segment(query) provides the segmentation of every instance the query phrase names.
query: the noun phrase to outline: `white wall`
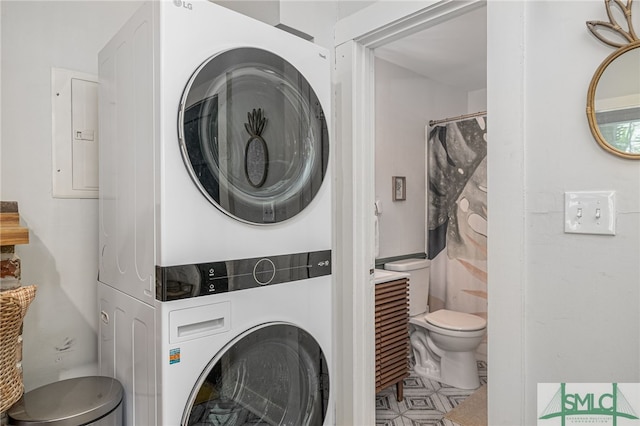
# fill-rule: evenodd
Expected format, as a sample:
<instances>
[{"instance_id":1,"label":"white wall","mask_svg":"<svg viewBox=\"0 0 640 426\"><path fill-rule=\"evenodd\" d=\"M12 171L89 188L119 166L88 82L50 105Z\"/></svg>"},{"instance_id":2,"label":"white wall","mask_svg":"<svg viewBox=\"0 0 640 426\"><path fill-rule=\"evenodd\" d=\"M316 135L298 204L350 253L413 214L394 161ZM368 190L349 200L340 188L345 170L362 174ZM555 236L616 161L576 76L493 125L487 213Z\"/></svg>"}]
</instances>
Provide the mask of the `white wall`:
<instances>
[{"instance_id":1,"label":"white wall","mask_svg":"<svg viewBox=\"0 0 640 426\"><path fill-rule=\"evenodd\" d=\"M88 364L88 372L97 361L97 325L96 288L98 245L97 238L97 199L53 199L51 193L52 171L51 104L50 87L52 67L65 68L97 75L97 53L139 5L135 2L105 2L2 1L2 118L1 199L18 201L22 223L30 229L30 244L15 247L22 260L22 283L39 285L37 295L26 316L24 332L24 379L27 390L75 374L71 369Z\"/></svg>"},{"instance_id":2,"label":"white wall","mask_svg":"<svg viewBox=\"0 0 640 426\"><path fill-rule=\"evenodd\" d=\"M378 0L337 0L337 16L338 20L339 20L353 14L366 7L371 5Z\"/></svg>"},{"instance_id":3,"label":"white wall","mask_svg":"<svg viewBox=\"0 0 640 426\"><path fill-rule=\"evenodd\" d=\"M467 93L438 83L406 69L376 57L375 66L375 122L376 141L375 184L376 198L381 200L383 214L379 216L379 243L380 251L377 259L425 252L425 128L429 120L464 114L467 108ZM406 201L392 201L392 176L406 176Z\"/></svg>"},{"instance_id":4,"label":"white wall","mask_svg":"<svg viewBox=\"0 0 640 426\"><path fill-rule=\"evenodd\" d=\"M425 77L376 57L375 84L376 96L376 197L382 201L383 214L379 218L379 240L380 250L378 258L384 258L425 252L425 128L429 121L474 112L486 110L486 88L468 93L436 82ZM407 176L407 201L394 201L392 197L392 176Z\"/></svg>"},{"instance_id":5,"label":"white wall","mask_svg":"<svg viewBox=\"0 0 640 426\"><path fill-rule=\"evenodd\" d=\"M334 34L333 27L339 16L350 14L372 2L365 1L356 1L346 7L333 0L313 1L303 1L253 0L210 0L220 5L273 26L284 25L313 37L313 42L328 49L333 50L334 42Z\"/></svg>"},{"instance_id":6,"label":"white wall","mask_svg":"<svg viewBox=\"0 0 640 426\"><path fill-rule=\"evenodd\" d=\"M586 92L592 76L598 66L613 50L599 42L584 27L585 20L606 19L603 2L549 2L529 4L527 21L539 28L543 25L555 31L529 31L526 35L527 54L526 71L526 135L527 227L526 320L527 390L533 392L536 382L577 381L602 382L640 382L640 223L640 163L615 157L601 149L591 136L585 114ZM617 235L613 237L569 234L563 234L563 192L570 190L604 190L617 190ZM527 418L534 419L535 395L528 395ZM554 69L560 69L568 78L559 78Z\"/></svg>"},{"instance_id":7,"label":"white wall","mask_svg":"<svg viewBox=\"0 0 640 426\"><path fill-rule=\"evenodd\" d=\"M474 90L468 93L468 100L467 113L473 113L487 110L487 89Z\"/></svg>"},{"instance_id":8,"label":"white wall","mask_svg":"<svg viewBox=\"0 0 640 426\"><path fill-rule=\"evenodd\" d=\"M224 0L210 0L213 2L245 15L261 21L273 26L279 23L280 19L280 0L246 0L242 1Z\"/></svg>"},{"instance_id":9,"label":"white wall","mask_svg":"<svg viewBox=\"0 0 640 426\"><path fill-rule=\"evenodd\" d=\"M334 40L334 25L336 21L353 14L362 9L376 2L376 0L251 0L209 0L211 1L271 25L283 24L313 37L313 42L330 50L333 56Z\"/></svg>"},{"instance_id":10,"label":"white wall","mask_svg":"<svg viewBox=\"0 0 640 426\"><path fill-rule=\"evenodd\" d=\"M490 423L509 425L519 422L518 411L524 412L524 424L536 424L536 389L539 382L640 382L640 212L640 163L615 157L599 147L591 136L585 114L586 94L591 77L599 65L613 50L595 39L586 29L585 20L607 19L603 2L595 1L542 1L519 3L489 3L489 108L491 119L489 138L489 204L490 216L489 245L490 308L489 385ZM615 190L617 194L617 236L567 234L563 232L563 193L570 190Z\"/></svg>"}]
</instances>

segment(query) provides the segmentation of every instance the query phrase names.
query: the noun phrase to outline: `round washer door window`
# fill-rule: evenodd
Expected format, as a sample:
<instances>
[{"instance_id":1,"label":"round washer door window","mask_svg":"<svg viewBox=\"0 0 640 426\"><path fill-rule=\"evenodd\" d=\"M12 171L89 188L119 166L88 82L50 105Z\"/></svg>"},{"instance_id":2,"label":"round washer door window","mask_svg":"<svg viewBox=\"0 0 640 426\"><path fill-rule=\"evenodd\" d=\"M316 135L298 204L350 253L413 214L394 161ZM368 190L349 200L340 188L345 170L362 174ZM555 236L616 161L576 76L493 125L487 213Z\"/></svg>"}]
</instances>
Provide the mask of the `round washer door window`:
<instances>
[{"instance_id":1,"label":"round washer door window","mask_svg":"<svg viewBox=\"0 0 640 426\"><path fill-rule=\"evenodd\" d=\"M181 424L189 426L220 425L230 426L250 424L269 425L322 426L326 417L329 392L328 368L321 349L313 337L303 330L290 324L276 323L250 330L233 341L209 363L191 395Z\"/></svg>"},{"instance_id":2,"label":"round washer door window","mask_svg":"<svg viewBox=\"0 0 640 426\"><path fill-rule=\"evenodd\" d=\"M290 219L309 205L321 187L327 168L329 153L328 129L322 107L313 89L304 77L293 65L271 52L254 48L239 48L223 52L208 59L192 76L184 92L180 107L179 122L179 137L184 161L193 180L204 196L223 212L241 221L256 224L272 224Z\"/></svg>"}]
</instances>

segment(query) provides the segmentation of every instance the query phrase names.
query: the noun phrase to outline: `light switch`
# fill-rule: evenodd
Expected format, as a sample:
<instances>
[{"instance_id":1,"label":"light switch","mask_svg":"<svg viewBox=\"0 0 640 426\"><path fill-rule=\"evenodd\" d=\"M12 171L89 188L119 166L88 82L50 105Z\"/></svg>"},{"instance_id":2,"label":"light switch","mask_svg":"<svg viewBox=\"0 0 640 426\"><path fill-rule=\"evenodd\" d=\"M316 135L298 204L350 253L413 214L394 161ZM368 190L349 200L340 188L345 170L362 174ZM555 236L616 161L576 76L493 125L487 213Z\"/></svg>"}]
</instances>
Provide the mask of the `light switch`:
<instances>
[{"instance_id":1,"label":"light switch","mask_svg":"<svg viewBox=\"0 0 640 426\"><path fill-rule=\"evenodd\" d=\"M615 235L615 224L616 220L615 203L615 191L579 191L577 192L565 192L565 233L574 233Z\"/></svg>"},{"instance_id":2,"label":"light switch","mask_svg":"<svg viewBox=\"0 0 640 426\"><path fill-rule=\"evenodd\" d=\"M75 132L75 139L80 140L94 141L95 136L95 131L93 130L87 130L83 131L77 130Z\"/></svg>"}]
</instances>

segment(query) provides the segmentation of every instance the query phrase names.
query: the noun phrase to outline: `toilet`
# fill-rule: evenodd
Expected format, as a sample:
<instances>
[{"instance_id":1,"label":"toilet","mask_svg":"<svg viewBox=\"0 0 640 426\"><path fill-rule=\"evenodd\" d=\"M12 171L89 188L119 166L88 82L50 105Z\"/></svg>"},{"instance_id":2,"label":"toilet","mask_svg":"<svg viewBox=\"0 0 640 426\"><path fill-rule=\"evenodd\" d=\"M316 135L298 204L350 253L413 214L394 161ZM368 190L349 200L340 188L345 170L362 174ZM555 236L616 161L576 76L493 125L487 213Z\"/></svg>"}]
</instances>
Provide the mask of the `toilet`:
<instances>
[{"instance_id":1,"label":"toilet","mask_svg":"<svg viewBox=\"0 0 640 426\"><path fill-rule=\"evenodd\" d=\"M461 389L474 389L480 386L475 353L486 332L486 320L476 315L443 309L430 313L428 306L430 259L405 259L384 264L385 269L409 274L409 288L410 340L415 363L414 368L415 374Z\"/></svg>"}]
</instances>

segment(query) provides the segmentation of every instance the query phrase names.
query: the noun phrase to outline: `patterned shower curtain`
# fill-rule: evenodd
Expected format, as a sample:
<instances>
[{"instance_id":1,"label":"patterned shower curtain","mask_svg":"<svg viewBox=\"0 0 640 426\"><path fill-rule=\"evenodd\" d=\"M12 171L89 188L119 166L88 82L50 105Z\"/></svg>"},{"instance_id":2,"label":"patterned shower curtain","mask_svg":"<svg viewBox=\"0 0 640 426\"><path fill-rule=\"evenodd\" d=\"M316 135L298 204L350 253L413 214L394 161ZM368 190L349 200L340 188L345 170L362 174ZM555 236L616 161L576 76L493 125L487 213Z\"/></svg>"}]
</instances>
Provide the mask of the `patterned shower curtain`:
<instances>
[{"instance_id":1,"label":"patterned shower curtain","mask_svg":"<svg viewBox=\"0 0 640 426\"><path fill-rule=\"evenodd\" d=\"M487 174L486 170L487 118L483 116L433 127L429 130L427 148L427 253L431 263L430 292L429 303L431 312L443 308L475 314L486 318L487 314Z\"/></svg>"}]
</instances>

